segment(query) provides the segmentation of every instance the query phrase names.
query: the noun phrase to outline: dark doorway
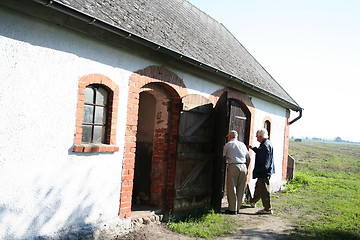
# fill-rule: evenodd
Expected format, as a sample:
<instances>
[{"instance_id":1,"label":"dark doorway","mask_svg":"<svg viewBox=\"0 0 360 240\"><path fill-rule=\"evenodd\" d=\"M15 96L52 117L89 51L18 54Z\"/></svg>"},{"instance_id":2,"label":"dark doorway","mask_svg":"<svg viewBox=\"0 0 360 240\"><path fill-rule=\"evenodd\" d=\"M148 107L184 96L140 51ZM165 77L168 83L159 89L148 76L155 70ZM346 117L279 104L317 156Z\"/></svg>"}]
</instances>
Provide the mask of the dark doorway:
<instances>
[{"instance_id":1,"label":"dark doorway","mask_svg":"<svg viewBox=\"0 0 360 240\"><path fill-rule=\"evenodd\" d=\"M139 105L138 116L134 118L137 122L135 161L131 211L160 211L168 208L172 208L173 200L173 189L174 175L169 173L173 172L174 164L173 156L175 156L175 148L170 143L175 139L174 137L177 132L171 130L172 123L178 125L174 119L179 113L175 111L178 102L175 97L171 93L171 89L162 84L154 83L149 83L143 87L139 97Z\"/></svg>"},{"instance_id":2,"label":"dark doorway","mask_svg":"<svg viewBox=\"0 0 360 240\"><path fill-rule=\"evenodd\" d=\"M150 200L151 194L150 190L151 186L151 177L152 159L154 130L155 114L156 100L154 96L147 92L140 93L139 106L138 122L137 129L137 134L135 163L134 180L132 200L132 209L135 210L138 208L143 207L150 205Z\"/></svg>"},{"instance_id":3,"label":"dark doorway","mask_svg":"<svg viewBox=\"0 0 360 240\"><path fill-rule=\"evenodd\" d=\"M214 164L213 179L213 185L212 206L216 211L220 211L222 199L226 193L226 164L222 155L223 153L223 147L226 142L226 135L231 130L236 130L238 133L238 140L244 142L246 146L249 144L250 126L250 122L251 116L250 112L246 106L234 100L227 98L227 92L224 92L219 99L215 109L214 146L214 150L216 157Z\"/></svg>"}]
</instances>

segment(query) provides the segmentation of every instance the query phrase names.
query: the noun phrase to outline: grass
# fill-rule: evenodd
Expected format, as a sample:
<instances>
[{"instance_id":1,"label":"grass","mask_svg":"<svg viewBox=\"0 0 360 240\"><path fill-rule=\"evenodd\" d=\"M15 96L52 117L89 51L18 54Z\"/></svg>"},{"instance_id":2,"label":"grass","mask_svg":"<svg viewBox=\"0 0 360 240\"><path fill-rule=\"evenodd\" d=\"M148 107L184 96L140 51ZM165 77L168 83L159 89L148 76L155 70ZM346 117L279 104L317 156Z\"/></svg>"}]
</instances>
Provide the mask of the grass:
<instances>
[{"instance_id":1,"label":"grass","mask_svg":"<svg viewBox=\"0 0 360 240\"><path fill-rule=\"evenodd\" d=\"M292 239L307 239L311 238L316 239L360 239L360 145L352 144L344 144L313 142L291 142L289 152L296 160L296 165L295 178L286 185L286 191L273 194L274 202L274 206L281 216L285 216L296 225L298 226L298 231L292 235Z\"/></svg>"},{"instance_id":2,"label":"grass","mask_svg":"<svg viewBox=\"0 0 360 240\"><path fill-rule=\"evenodd\" d=\"M212 238L216 237L221 236L232 231L236 228L237 224L234 219L235 218L230 218L221 214L216 213L212 210L203 213L191 215L183 221L175 222L171 221L167 224L167 228L175 232L185 234L189 236L203 238Z\"/></svg>"},{"instance_id":3,"label":"grass","mask_svg":"<svg viewBox=\"0 0 360 240\"><path fill-rule=\"evenodd\" d=\"M272 194L272 204L277 215L286 218L297 227L291 238L297 240L310 239L325 240L360 239L360 144L312 142L290 142L289 153L296 159L295 178L286 185L286 190ZM180 222L169 222L167 227L176 232L199 238L216 238L232 231L237 227L233 218L209 211L205 213L195 214Z\"/></svg>"}]
</instances>

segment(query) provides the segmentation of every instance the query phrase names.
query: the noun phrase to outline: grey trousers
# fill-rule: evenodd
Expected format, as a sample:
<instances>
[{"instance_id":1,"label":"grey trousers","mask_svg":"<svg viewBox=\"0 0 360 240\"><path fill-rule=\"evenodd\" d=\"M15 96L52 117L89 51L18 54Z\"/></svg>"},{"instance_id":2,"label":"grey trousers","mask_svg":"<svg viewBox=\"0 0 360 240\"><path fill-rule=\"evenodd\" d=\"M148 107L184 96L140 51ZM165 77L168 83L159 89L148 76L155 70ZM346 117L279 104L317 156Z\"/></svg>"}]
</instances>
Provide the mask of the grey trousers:
<instances>
[{"instance_id":1,"label":"grey trousers","mask_svg":"<svg viewBox=\"0 0 360 240\"><path fill-rule=\"evenodd\" d=\"M244 194L246 184L247 176L247 169L246 164L228 164L227 169L227 190L228 210L231 211L237 211L240 209Z\"/></svg>"},{"instance_id":2,"label":"grey trousers","mask_svg":"<svg viewBox=\"0 0 360 240\"><path fill-rule=\"evenodd\" d=\"M255 203L261 199L265 210L269 210L271 209L270 196L270 177L265 177L267 178L258 178L256 183L255 188L254 196L250 201L251 203Z\"/></svg>"}]
</instances>

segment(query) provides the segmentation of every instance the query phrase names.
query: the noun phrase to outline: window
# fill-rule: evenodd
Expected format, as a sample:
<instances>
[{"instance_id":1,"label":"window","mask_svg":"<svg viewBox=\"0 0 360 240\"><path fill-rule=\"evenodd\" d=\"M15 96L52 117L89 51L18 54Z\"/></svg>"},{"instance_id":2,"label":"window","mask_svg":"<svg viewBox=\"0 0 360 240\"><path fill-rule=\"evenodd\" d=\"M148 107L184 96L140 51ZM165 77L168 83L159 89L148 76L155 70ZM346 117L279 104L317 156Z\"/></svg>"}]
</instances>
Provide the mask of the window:
<instances>
[{"instance_id":1,"label":"window","mask_svg":"<svg viewBox=\"0 0 360 240\"><path fill-rule=\"evenodd\" d=\"M271 122L268 120L267 119L264 123L264 127L268 132L269 140L270 138L270 134L271 126Z\"/></svg>"},{"instance_id":2,"label":"window","mask_svg":"<svg viewBox=\"0 0 360 240\"><path fill-rule=\"evenodd\" d=\"M89 74L80 78L78 84L78 98L76 115L75 126L74 143L72 148L73 152L115 152L119 151L119 147L116 144L116 131L118 112L119 89L117 84L107 77L100 74Z\"/></svg>"},{"instance_id":3,"label":"window","mask_svg":"<svg viewBox=\"0 0 360 240\"><path fill-rule=\"evenodd\" d=\"M107 105L109 101L108 98L109 94L108 94L107 90L100 85L94 84L86 87L85 91L84 112L84 116L82 124L82 143L106 143L106 135L108 127L107 124L108 107Z\"/></svg>"}]
</instances>

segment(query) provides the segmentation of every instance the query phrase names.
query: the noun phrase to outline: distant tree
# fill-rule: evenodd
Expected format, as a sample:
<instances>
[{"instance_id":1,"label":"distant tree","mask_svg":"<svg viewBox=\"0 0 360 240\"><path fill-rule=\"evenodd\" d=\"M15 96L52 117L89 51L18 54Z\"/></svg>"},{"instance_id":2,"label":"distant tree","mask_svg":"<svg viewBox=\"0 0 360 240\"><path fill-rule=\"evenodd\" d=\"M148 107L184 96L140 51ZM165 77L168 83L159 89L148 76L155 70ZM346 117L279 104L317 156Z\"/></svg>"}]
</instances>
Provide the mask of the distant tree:
<instances>
[{"instance_id":1,"label":"distant tree","mask_svg":"<svg viewBox=\"0 0 360 240\"><path fill-rule=\"evenodd\" d=\"M342 142L343 141L340 137L336 137L335 140L337 142Z\"/></svg>"}]
</instances>

